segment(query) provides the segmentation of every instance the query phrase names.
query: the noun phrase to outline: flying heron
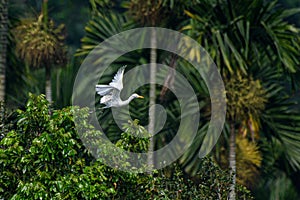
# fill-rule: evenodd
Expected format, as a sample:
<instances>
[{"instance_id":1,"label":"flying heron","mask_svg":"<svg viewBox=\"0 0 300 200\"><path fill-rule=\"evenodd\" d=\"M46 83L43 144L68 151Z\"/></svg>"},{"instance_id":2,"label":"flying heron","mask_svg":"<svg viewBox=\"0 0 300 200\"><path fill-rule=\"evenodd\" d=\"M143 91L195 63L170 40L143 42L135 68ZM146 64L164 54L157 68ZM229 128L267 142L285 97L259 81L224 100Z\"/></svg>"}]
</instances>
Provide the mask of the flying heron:
<instances>
[{"instance_id":1,"label":"flying heron","mask_svg":"<svg viewBox=\"0 0 300 200\"><path fill-rule=\"evenodd\" d=\"M102 108L117 107L128 105L133 99L138 98L145 98L135 93L131 95L128 99L124 101L120 98L120 94L123 88L123 76L126 66L122 66L118 71L111 82L107 85L96 85L96 92L102 97L100 101L101 104L105 104L106 106Z\"/></svg>"}]
</instances>

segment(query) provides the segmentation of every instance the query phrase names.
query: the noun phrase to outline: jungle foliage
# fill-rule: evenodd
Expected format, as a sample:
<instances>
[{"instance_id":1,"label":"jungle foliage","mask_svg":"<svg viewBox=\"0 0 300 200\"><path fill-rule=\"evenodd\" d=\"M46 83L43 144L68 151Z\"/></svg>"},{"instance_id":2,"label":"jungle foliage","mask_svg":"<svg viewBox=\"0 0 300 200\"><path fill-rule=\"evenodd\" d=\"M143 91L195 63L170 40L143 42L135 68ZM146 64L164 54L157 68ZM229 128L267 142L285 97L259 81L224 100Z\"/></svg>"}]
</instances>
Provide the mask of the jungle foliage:
<instances>
[{"instance_id":1,"label":"jungle foliage","mask_svg":"<svg viewBox=\"0 0 300 200\"><path fill-rule=\"evenodd\" d=\"M152 174L137 174L119 171L104 165L101 159L96 160L84 146L76 131L74 116L81 120L76 120L77 125L86 131L86 137L93 137L103 134L99 131L95 130L93 126L88 123L89 113L86 108L69 107L58 110L51 108L44 95L37 96L31 94L24 110L17 110L10 116L9 121L1 119L1 133L4 137L0 140L0 198L9 199L126 199L215 199L219 198L223 199L227 197L231 178L228 172L221 170L210 158L202 159L202 167L192 181L181 169L178 164L174 164L165 169L156 171ZM117 142L117 146L128 151L146 151L148 147L146 139L141 140L132 138L132 133L143 129L136 120L124 125L125 131ZM251 199L251 193L243 186L237 186L241 199ZM109 156L112 152L106 152ZM99 148L106 150L100 146Z\"/></svg>"}]
</instances>

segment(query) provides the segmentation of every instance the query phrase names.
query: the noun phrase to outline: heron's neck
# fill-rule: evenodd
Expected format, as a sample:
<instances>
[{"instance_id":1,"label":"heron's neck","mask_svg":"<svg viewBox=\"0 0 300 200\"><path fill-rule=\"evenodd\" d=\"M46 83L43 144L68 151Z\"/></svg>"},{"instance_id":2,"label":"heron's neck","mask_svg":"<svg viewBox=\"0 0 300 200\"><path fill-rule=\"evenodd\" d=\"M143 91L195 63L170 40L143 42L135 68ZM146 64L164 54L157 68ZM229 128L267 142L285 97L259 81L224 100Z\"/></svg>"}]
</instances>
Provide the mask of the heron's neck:
<instances>
[{"instance_id":1,"label":"heron's neck","mask_svg":"<svg viewBox=\"0 0 300 200\"><path fill-rule=\"evenodd\" d=\"M120 104L121 106L124 105L128 105L134 98L134 96L132 95L126 100L121 102Z\"/></svg>"}]
</instances>

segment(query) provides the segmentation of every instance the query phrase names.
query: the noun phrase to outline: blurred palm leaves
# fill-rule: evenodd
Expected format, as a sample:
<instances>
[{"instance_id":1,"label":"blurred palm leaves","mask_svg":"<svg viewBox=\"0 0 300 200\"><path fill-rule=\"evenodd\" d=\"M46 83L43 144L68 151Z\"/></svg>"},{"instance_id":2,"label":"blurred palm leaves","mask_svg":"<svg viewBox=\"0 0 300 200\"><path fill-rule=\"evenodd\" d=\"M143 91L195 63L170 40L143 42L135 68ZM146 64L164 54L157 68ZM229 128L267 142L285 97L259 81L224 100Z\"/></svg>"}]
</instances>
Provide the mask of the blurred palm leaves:
<instances>
[{"instance_id":1,"label":"blurred palm leaves","mask_svg":"<svg viewBox=\"0 0 300 200\"><path fill-rule=\"evenodd\" d=\"M163 10L163 0L154 0L156 1L148 0L143 1L135 0L131 0L128 4L128 8L129 12L133 17L134 19L142 24L151 25L153 26L157 24L163 18L162 15L165 14Z\"/></svg>"},{"instance_id":2,"label":"blurred palm leaves","mask_svg":"<svg viewBox=\"0 0 300 200\"><path fill-rule=\"evenodd\" d=\"M43 5L42 11L40 15L37 19L27 19L21 20L21 24L14 29L14 34L16 41L16 52L19 57L23 60L30 66L37 67L45 67L45 72L46 84L45 91L48 102L52 102L52 92L51 71L51 67L57 65L61 65L65 64L66 58L66 50L63 42L64 42L65 37L63 33L63 24L55 28L53 20L48 20L48 1L44 0Z\"/></svg>"},{"instance_id":3,"label":"blurred palm leaves","mask_svg":"<svg viewBox=\"0 0 300 200\"><path fill-rule=\"evenodd\" d=\"M135 27L137 25L134 22L124 15L113 12L112 10L108 11L106 6L112 6L109 4L99 4L96 0L93 9L93 15L91 20L90 20L85 28L86 32L86 36L81 40L82 44L81 48L77 51L76 56L80 57L82 56L86 56L102 42L106 39L112 36L121 32ZM119 67L126 65L128 70L133 66L141 64L147 63L147 57L143 55L146 52L143 50L136 50L136 51L128 53L118 58L107 71L105 71L101 78L101 84L105 84L111 81L112 78L117 71ZM101 123L101 127L103 130L112 141L117 141L120 137L120 130L116 124L113 120L112 113L109 108L102 112L98 113L98 118ZM146 100L141 102L137 101L135 102L131 102L130 105L134 103L139 104L136 109L130 110L133 119L139 119L143 125L148 120L142 117L142 109L148 108L145 106ZM92 61L94 65L101 62L107 56L111 56L110 54L105 52L101 52L102 57L97 57L97 59ZM84 86L81 87L76 89L83 94L86 90ZM96 99L97 107L101 106L98 103L100 98L97 94ZM142 95L147 93L141 92L137 92ZM122 113L119 114L122 116Z\"/></svg>"},{"instance_id":4,"label":"blurred palm leaves","mask_svg":"<svg viewBox=\"0 0 300 200\"><path fill-rule=\"evenodd\" d=\"M294 110L289 89L292 83L297 81L292 79L292 73L298 70L300 46L299 39L299 29L283 20L299 10L283 10L277 7L275 2L265 2L261 0L249 1L234 0L224 1L205 0L190 3L185 12L190 19L178 23L187 25L180 29L195 38L209 53L219 67L227 87L228 101L228 118L220 142L215 149L216 155L222 153L222 148L227 147L227 141L229 133L229 123L235 123L237 135L238 181L253 186L260 173L264 174L268 164L286 165L285 171L299 170L300 157L300 135L298 134L300 125L299 113ZM190 64L178 59L176 69L187 78L196 92L201 111L200 127L197 132L197 136L188 151L179 160L188 172L195 173L201 166L198 157L199 149L206 133L210 117L210 102L209 93L204 82ZM107 11L99 10L86 27L87 36L82 40L82 47L77 55L87 55L94 47L107 38L130 27L137 26L131 18L126 15ZM156 137L158 148L169 143L176 133L180 117L180 107L175 97L171 93L165 101L168 118L163 130ZM130 66L147 62L147 54L143 50L122 56L117 60L111 71L107 73L107 83L117 70L117 67L126 64ZM113 122L109 111L105 110L98 118L103 122L105 131L116 139L120 131ZM133 102L134 108L130 110L133 118L139 118L142 124L147 124L148 119L140 115L148 104L146 98L143 103ZM263 144L271 147L275 143L281 144L273 151L265 151ZM132 11L142 9L144 5L138 5L139 2L132 1ZM168 60L169 56L159 51L160 62ZM141 94L147 94L148 88L144 88ZM282 152L280 159L275 156L278 152ZM195 52L191 52L190 57L197 56ZM276 157L271 161L267 158ZM147 4L146 0L140 4ZM282 87L285 83L286 88Z\"/></svg>"},{"instance_id":5,"label":"blurred palm leaves","mask_svg":"<svg viewBox=\"0 0 300 200\"><path fill-rule=\"evenodd\" d=\"M195 4L184 12L192 19L183 29L197 40L208 51L219 67L226 85L228 105L227 125L224 129L224 134L221 140L225 143L217 145L215 149L217 155L223 145L227 146L226 142L229 134L229 123L233 124L238 128L237 134L245 136L243 140L237 140L246 146L237 144L239 149L245 150L252 145L250 141L246 144L247 140L256 140L258 146L265 137L272 146L274 140L281 144L274 152L261 151L264 160L268 155L280 151L284 152L282 158L275 161L279 165L284 165L287 172L292 169L300 171L299 164L300 149L299 118L300 114L293 109L293 103L290 90L298 83L293 77L293 73L299 70L299 58L300 54L299 29L286 21L287 17L299 12L299 9L285 10L278 7L276 1L266 2L261 0L249 1L234 0L226 1L208 1L204 0ZM246 176L237 171L238 179L247 180ZM257 173L260 165L254 164L253 173ZM242 162L237 159L237 167ZM250 156L249 160L253 159L248 153L243 156ZM199 142L193 147L198 149ZM187 164L195 166L197 162ZM279 84L286 85L285 89ZM237 157L241 159L237 150ZM263 168L267 167L262 163Z\"/></svg>"},{"instance_id":6,"label":"blurred palm leaves","mask_svg":"<svg viewBox=\"0 0 300 200\"><path fill-rule=\"evenodd\" d=\"M255 80L251 77L247 78L242 77L240 73L236 73L236 76L231 76L229 80L224 80L226 84L227 108L227 118L232 121L239 122L246 120L255 118L256 119L259 117L267 102L266 93L259 80Z\"/></svg>"},{"instance_id":7,"label":"blurred palm leaves","mask_svg":"<svg viewBox=\"0 0 300 200\"><path fill-rule=\"evenodd\" d=\"M237 171L237 183L248 187L254 189L259 180L261 171L261 169L263 156L261 152L260 148L257 142L253 141L250 141L249 138L244 136L240 134L237 134L236 139L236 157L237 161L236 165ZM222 167L226 169L229 163L228 160L228 151L223 147L221 150L221 156L218 160Z\"/></svg>"},{"instance_id":8,"label":"blurred palm leaves","mask_svg":"<svg viewBox=\"0 0 300 200\"><path fill-rule=\"evenodd\" d=\"M260 65L261 60L257 58L257 54L262 54L266 55L264 62L277 63L273 66L278 66L278 63L290 72L295 72L299 63L298 55L300 47L299 38L299 29L283 20L299 11L299 9L285 10L277 7L276 1L266 2L261 0L249 1L240 0L222 1L209 1L205 0L197 3L184 12L192 19L191 23L182 29L186 30L210 52L217 65L222 69L225 67L228 72L232 74L235 73L235 69L240 69L244 74L248 74L247 69L251 66L256 65Z\"/></svg>"},{"instance_id":9,"label":"blurred palm leaves","mask_svg":"<svg viewBox=\"0 0 300 200\"><path fill-rule=\"evenodd\" d=\"M40 15L36 21L32 19L24 19L19 26L15 27L14 33L16 40L16 51L20 58L24 59L30 66L37 67L47 67L56 64L60 65L65 63L66 55L66 50L63 43L65 38L63 30L64 26L62 25L55 27L54 23L51 19L46 26L47 27L45 30L45 26L43 23L43 15Z\"/></svg>"},{"instance_id":10,"label":"blurred palm leaves","mask_svg":"<svg viewBox=\"0 0 300 200\"><path fill-rule=\"evenodd\" d=\"M8 43L9 41L8 48L8 66L6 71L7 81L6 87L7 103L8 107L19 107L24 105L29 92L37 94L43 90L41 86L35 76L41 76L40 70L37 70L33 73L28 66L29 65L24 64L16 53L15 49L16 43L13 32L13 29L20 24L20 18L26 11L21 5L11 2L9 5L9 26Z\"/></svg>"},{"instance_id":11,"label":"blurred palm leaves","mask_svg":"<svg viewBox=\"0 0 300 200\"><path fill-rule=\"evenodd\" d=\"M248 138L241 136L243 135L239 135L236 137L237 153L237 182L248 187L253 188L257 182L260 174L260 170L262 158L262 155L257 144L257 143L249 141Z\"/></svg>"},{"instance_id":12,"label":"blurred palm leaves","mask_svg":"<svg viewBox=\"0 0 300 200\"><path fill-rule=\"evenodd\" d=\"M81 48L77 50L77 56L82 56L86 55L91 51L104 40L127 29L132 28L134 27L130 21L124 16L111 12L102 12L95 10L93 13L92 19L90 20L85 28L86 34L86 36L81 40L82 44Z\"/></svg>"}]
</instances>

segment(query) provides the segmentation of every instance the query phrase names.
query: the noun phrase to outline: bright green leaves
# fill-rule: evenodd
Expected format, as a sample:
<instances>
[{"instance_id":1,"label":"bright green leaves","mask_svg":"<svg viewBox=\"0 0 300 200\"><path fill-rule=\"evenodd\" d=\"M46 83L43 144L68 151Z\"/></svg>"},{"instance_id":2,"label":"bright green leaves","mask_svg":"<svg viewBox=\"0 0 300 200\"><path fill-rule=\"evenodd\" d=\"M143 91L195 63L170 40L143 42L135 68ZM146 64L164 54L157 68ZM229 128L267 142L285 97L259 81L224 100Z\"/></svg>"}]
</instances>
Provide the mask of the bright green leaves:
<instances>
[{"instance_id":1,"label":"bright green leaves","mask_svg":"<svg viewBox=\"0 0 300 200\"><path fill-rule=\"evenodd\" d=\"M73 111L78 108L66 108L62 111L56 110L51 110L48 103L43 95L37 96L30 94L30 97L26 105L25 110L18 110L17 121L15 125L15 130L10 131L0 142L0 160L2 173L0 175L0 196L7 198L14 194L14 199L34 199L43 198L50 199L52 194L61 191L52 182L61 180L64 175L70 173L78 173L82 168L82 158L88 157L88 154L84 153L82 144L75 131L72 116Z\"/></svg>"},{"instance_id":2,"label":"bright green leaves","mask_svg":"<svg viewBox=\"0 0 300 200\"><path fill-rule=\"evenodd\" d=\"M84 137L90 138L99 136L100 132L95 130L87 121L89 115L87 109L79 109L76 107L71 107L60 110L52 110L45 99L44 95L36 96L31 94L24 110L18 110L17 121L15 125L15 129L7 133L0 143L0 165L1 169L0 180L0 198L25 199L103 199L116 195L116 189L113 184L115 180L110 179L110 176L119 177L120 182L127 180L122 180L123 173L112 170L98 161L95 162L93 158L84 147L75 130L74 115L77 117L76 124L87 133Z\"/></svg>"},{"instance_id":3,"label":"bright green leaves","mask_svg":"<svg viewBox=\"0 0 300 200\"><path fill-rule=\"evenodd\" d=\"M124 133L121 134L121 139L115 144L118 146L125 149L125 150L138 153L146 153L148 149L149 143L149 138L150 136L143 126L138 125L138 120L133 120L135 121L129 121L128 124L124 124Z\"/></svg>"},{"instance_id":4,"label":"bright green leaves","mask_svg":"<svg viewBox=\"0 0 300 200\"><path fill-rule=\"evenodd\" d=\"M87 120L89 115L87 109L67 108L60 110L52 110L49 106L43 95L39 96L30 95L27 105L23 110L18 110L17 121L14 126L15 130L8 132L0 142L0 198L11 199L132 199L189 199L197 197L204 199L215 197L219 194L219 187L225 192L221 194L226 196L227 186L227 180L231 178L208 159L198 174L204 182L199 185L186 178L177 165L169 166L168 170L155 171L155 176L147 174L139 174L122 172L108 167L99 160L94 160L84 147L75 130L74 115L76 115L76 124L87 133L81 136L86 139L92 139L102 134L91 126ZM149 140L147 131L135 120L124 124L124 132L116 145L128 151L146 152ZM212 179L206 176L207 171L215 175ZM113 152L105 152L113 157ZM100 150L105 151L102 145Z\"/></svg>"}]
</instances>

